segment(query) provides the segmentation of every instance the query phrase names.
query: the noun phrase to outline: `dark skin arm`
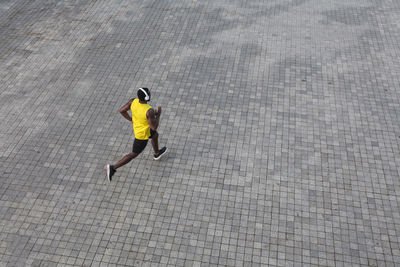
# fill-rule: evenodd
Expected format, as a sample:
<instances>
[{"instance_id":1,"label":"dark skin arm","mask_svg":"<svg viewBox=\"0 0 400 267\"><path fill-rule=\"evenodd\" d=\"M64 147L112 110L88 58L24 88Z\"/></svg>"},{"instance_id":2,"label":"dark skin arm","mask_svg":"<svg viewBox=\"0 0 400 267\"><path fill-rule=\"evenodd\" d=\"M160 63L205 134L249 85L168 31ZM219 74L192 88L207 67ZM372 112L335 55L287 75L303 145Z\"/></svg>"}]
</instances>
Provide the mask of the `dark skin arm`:
<instances>
[{"instance_id":1,"label":"dark skin arm","mask_svg":"<svg viewBox=\"0 0 400 267\"><path fill-rule=\"evenodd\" d=\"M152 108L148 110L146 114L150 127L153 131L156 131L159 125L159 121L160 117L162 111L161 106L159 106L157 111L153 109Z\"/></svg>"},{"instance_id":2,"label":"dark skin arm","mask_svg":"<svg viewBox=\"0 0 400 267\"><path fill-rule=\"evenodd\" d=\"M121 115L132 123L132 119L128 113L128 112L130 109L130 107L134 99L134 98L130 100L129 101L129 102L122 106L119 111L120 111Z\"/></svg>"}]
</instances>

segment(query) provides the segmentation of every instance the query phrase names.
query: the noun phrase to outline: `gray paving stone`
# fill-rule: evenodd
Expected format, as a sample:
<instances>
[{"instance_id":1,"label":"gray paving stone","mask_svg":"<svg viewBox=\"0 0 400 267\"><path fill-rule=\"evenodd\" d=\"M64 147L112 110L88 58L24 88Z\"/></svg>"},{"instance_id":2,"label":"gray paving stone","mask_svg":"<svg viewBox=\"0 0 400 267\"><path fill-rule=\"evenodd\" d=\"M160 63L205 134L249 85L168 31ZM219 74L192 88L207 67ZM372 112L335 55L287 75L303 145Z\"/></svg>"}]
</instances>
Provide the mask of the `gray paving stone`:
<instances>
[{"instance_id":1,"label":"gray paving stone","mask_svg":"<svg viewBox=\"0 0 400 267\"><path fill-rule=\"evenodd\" d=\"M52 1L2 0L0 7L0 266L263 266L267 265L298 266L395 266L400 265L400 122L400 66L398 56L400 7L397 1L333 1L302 0L190 1L186 0L144 1L111 0L107 1ZM105 178L104 164L117 160L132 147L132 128L117 112L133 96L140 85L150 87L153 95L152 106L164 106L159 141L169 147L169 155L159 162L151 161L151 147L128 165L120 169L111 184Z\"/></svg>"}]
</instances>

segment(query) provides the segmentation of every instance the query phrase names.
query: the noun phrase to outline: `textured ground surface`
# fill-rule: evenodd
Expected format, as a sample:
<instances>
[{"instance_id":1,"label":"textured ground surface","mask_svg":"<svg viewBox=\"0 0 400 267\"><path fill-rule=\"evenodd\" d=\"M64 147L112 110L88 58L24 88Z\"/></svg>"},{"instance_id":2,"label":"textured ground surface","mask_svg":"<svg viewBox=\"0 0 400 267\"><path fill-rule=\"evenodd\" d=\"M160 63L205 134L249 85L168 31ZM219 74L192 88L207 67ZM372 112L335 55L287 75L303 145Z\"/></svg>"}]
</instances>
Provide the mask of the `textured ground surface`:
<instances>
[{"instance_id":1,"label":"textured ground surface","mask_svg":"<svg viewBox=\"0 0 400 267\"><path fill-rule=\"evenodd\" d=\"M143 1L109 0L100 1L0 0L0 266L125 266L199 266L204 265L253 266L270 265L389 266L400 265L400 62L400 2L388 0L247 0L155 0ZM164 113L159 131L161 144L169 146L170 154L160 162L153 162L150 144L141 156L119 170L111 184L106 180L104 165L115 161L130 150L133 138L131 126L117 111L135 94L139 85L152 88L152 106L162 105Z\"/></svg>"}]
</instances>

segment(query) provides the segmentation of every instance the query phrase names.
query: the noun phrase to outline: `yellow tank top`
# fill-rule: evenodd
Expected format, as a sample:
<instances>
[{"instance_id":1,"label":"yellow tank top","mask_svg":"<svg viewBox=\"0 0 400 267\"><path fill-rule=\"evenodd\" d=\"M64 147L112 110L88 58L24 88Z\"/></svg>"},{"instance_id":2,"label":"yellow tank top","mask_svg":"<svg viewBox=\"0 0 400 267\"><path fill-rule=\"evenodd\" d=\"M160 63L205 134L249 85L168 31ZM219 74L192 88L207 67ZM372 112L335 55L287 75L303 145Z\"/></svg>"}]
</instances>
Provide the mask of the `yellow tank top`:
<instances>
[{"instance_id":1,"label":"yellow tank top","mask_svg":"<svg viewBox=\"0 0 400 267\"><path fill-rule=\"evenodd\" d=\"M136 140L137 139L141 140L145 140L149 139L150 135L150 126L147 119L146 115L147 111L152 107L148 104L143 104L139 102L139 99L134 99L130 107L132 115L133 129Z\"/></svg>"}]
</instances>

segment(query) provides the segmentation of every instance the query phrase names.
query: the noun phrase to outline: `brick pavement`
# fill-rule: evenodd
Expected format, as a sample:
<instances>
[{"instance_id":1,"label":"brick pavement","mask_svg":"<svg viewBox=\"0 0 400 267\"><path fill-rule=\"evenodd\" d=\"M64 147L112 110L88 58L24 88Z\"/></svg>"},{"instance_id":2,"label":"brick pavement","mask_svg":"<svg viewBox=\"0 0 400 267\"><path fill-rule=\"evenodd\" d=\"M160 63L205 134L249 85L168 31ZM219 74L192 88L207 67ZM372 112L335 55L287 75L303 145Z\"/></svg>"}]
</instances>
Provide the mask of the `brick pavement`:
<instances>
[{"instance_id":1,"label":"brick pavement","mask_svg":"<svg viewBox=\"0 0 400 267\"><path fill-rule=\"evenodd\" d=\"M400 105L399 80L400 6L398 1L382 0L340 0L204 1L190 0L136 1L118 0L98 1L2 0L0 7L0 266L306 266L391 266L400 265L400 177ZM164 109L159 141L169 147L170 154L160 162L151 161L151 146L138 158L119 170L111 184L105 179L104 165L117 160L132 147L132 128L117 111L141 86L152 88L153 106L162 105Z\"/></svg>"}]
</instances>

